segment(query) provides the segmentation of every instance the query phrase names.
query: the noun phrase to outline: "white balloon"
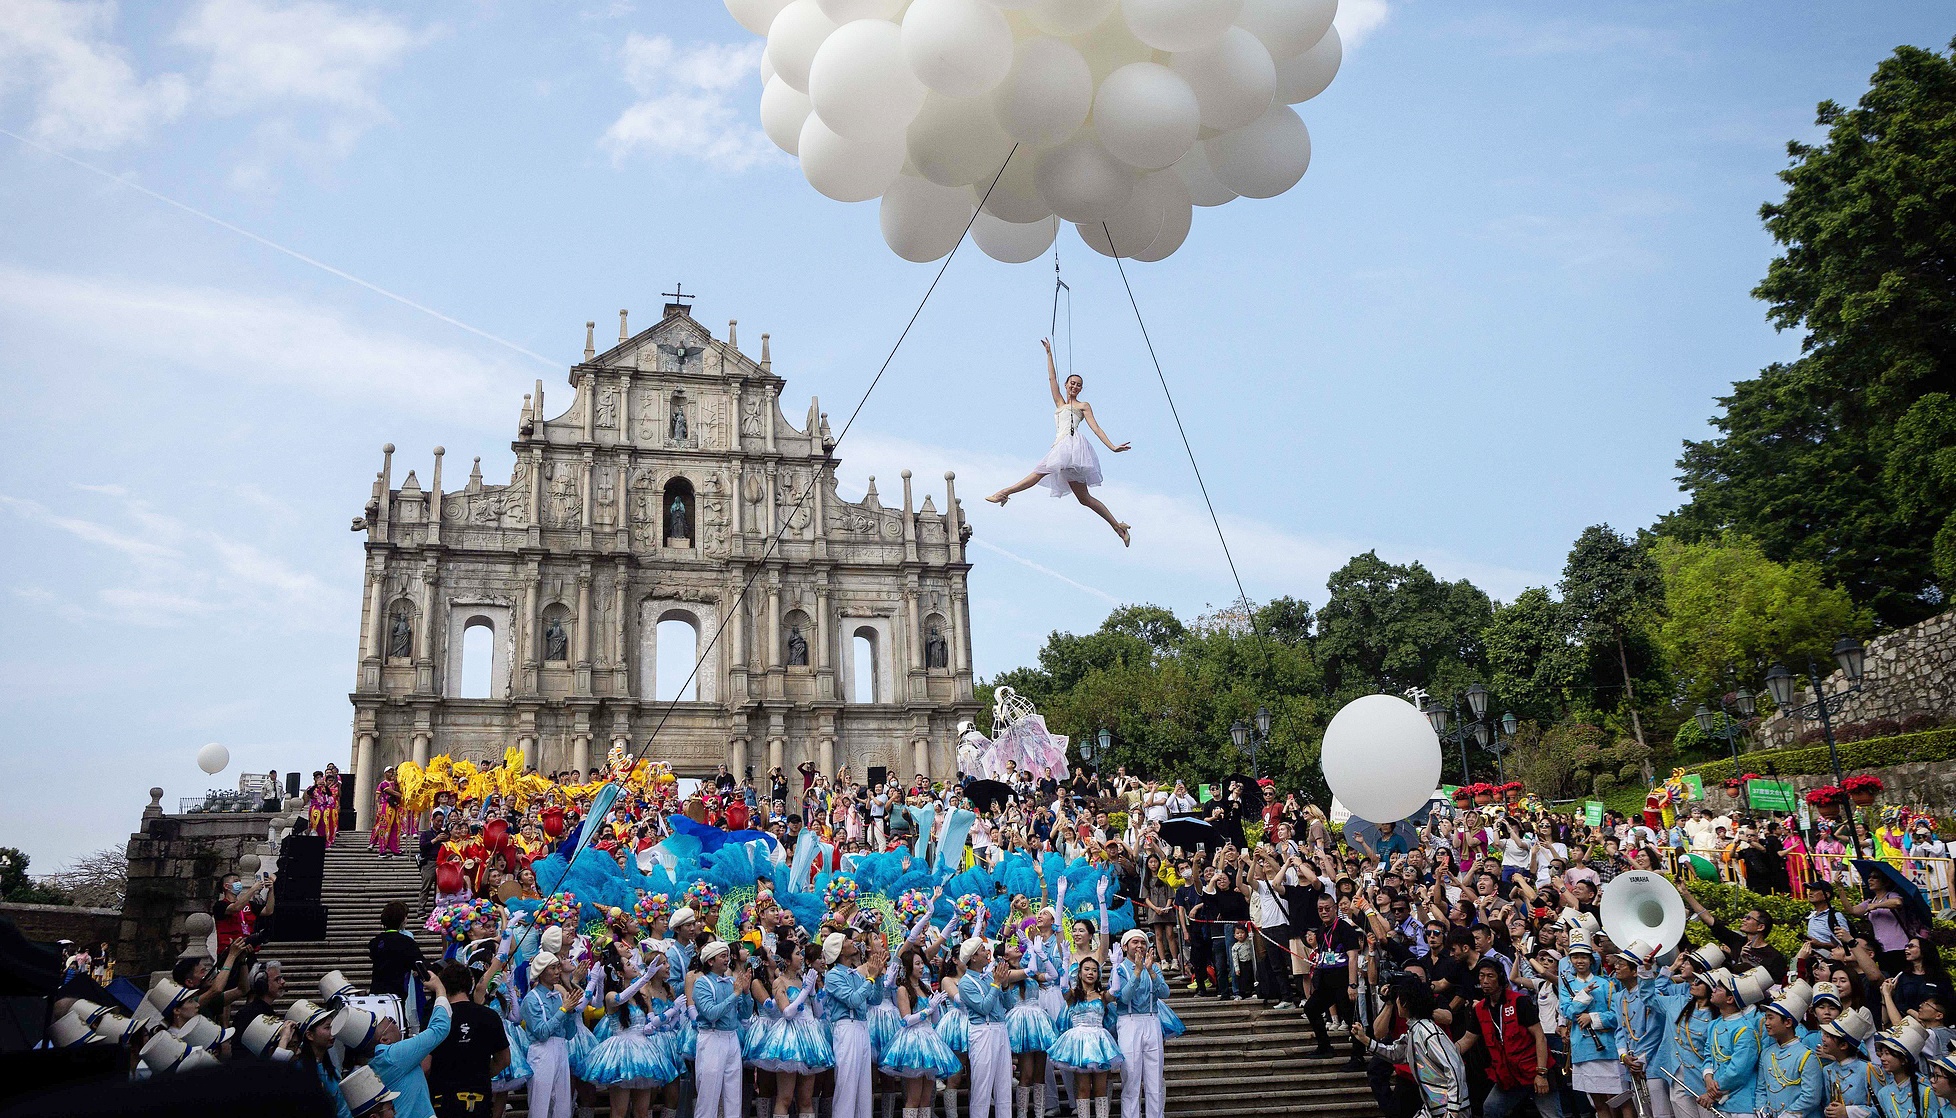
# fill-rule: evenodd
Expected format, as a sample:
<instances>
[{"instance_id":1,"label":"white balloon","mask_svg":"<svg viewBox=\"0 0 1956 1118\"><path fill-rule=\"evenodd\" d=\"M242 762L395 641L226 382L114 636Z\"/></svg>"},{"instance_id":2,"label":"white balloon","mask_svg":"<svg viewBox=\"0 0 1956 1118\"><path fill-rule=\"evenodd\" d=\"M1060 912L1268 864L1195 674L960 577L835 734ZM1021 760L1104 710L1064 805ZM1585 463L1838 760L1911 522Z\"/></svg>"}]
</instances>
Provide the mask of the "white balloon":
<instances>
[{"instance_id":1,"label":"white balloon","mask_svg":"<svg viewBox=\"0 0 1956 1118\"><path fill-rule=\"evenodd\" d=\"M1276 67L1269 52L1254 35L1240 27L1230 27L1214 45L1172 55L1169 67L1190 86L1199 106L1202 127L1227 131L1253 121L1271 106L1276 86Z\"/></svg>"},{"instance_id":2,"label":"white balloon","mask_svg":"<svg viewBox=\"0 0 1956 1118\"><path fill-rule=\"evenodd\" d=\"M1274 58L1280 59L1295 56L1318 42L1331 27L1338 8L1337 0L1245 0L1236 25L1247 30L1260 40Z\"/></svg>"},{"instance_id":3,"label":"white balloon","mask_svg":"<svg viewBox=\"0 0 1956 1118\"><path fill-rule=\"evenodd\" d=\"M725 5L730 14L745 28L753 34L765 36L773 20L788 4L791 0L725 0Z\"/></svg>"},{"instance_id":4,"label":"white balloon","mask_svg":"<svg viewBox=\"0 0 1956 1118\"><path fill-rule=\"evenodd\" d=\"M1309 50L1277 64L1276 100L1286 104L1295 104L1311 99L1323 91L1335 77L1342 63L1342 39L1334 26Z\"/></svg>"},{"instance_id":5,"label":"white balloon","mask_svg":"<svg viewBox=\"0 0 1956 1118\"><path fill-rule=\"evenodd\" d=\"M941 259L956 247L975 212L975 203L969 188L942 186L916 176L901 174L884 193L879 210L880 227L887 245L899 256L908 261L922 263Z\"/></svg>"},{"instance_id":6,"label":"white balloon","mask_svg":"<svg viewBox=\"0 0 1956 1118\"><path fill-rule=\"evenodd\" d=\"M838 25L861 19L893 20L902 11L906 0L816 0L826 15Z\"/></svg>"},{"instance_id":7,"label":"white balloon","mask_svg":"<svg viewBox=\"0 0 1956 1118\"><path fill-rule=\"evenodd\" d=\"M1084 242L1102 255L1132 258L1151 247L1162 229L1167 203L1171 197L1159 183L1161 174L1144 176L1136 185L1126 205L1105 223L1078 224L1076 228Z\"/></svg>"},{"instance_id":8,"label":"white balloon","mask_svg":"<svg viewBox=\"0 0 1956 1118\"><path fill-rule=\"evenodd\" d=\"M1201 124L1198 101L1188 84L1167 67L1151 62L1141 62L1122 67L1103 80L1094 101L1093 120L1100 142L1110 154L1130 166L1144 170L1165 168L1183 156L1196 141Z\"/></svg>"},{"instance_id":9,"label":"white balloon","mask_svg":"<svg viewBox=\"0 0 1956 1118\"><path fill-rule=\"evenodd\" d=\"M952 98L931 92L905 133L910 164L925 178L942 186L987 185L1005 162L1014 141L997 125L989 97Z\"/></svg>"},{"instance_id":10,"label":"white balloon","mask_svg":"<svg viewBox=\"0 0 1956 1118\"><path fill-rule=\"evenodd\" d=\"M1014 55L1014 41L1010 25L1003 13L987 0L916 0L902 18L902 41L904 56L911 71L930 89L952 97L974 96L993 90L1011 69Z\"/></svg>"},{"instance_id":11,"label":"white balloon","mask_svg":"<svg viewBox=\"0 0 1956 1118\"><path fill-rule=\"evenodd\" d=\"M835 22L828 18L814 0L793 0L770 24L764 57L779 78L800 92L808 92L810 67L825 39L837 29Z\"/></svg>"},{"instance_id":12,"label":"white balloon","mask_svg":"<svg viewBox=\"0 0 1956 1118\"><path fill-rule=\"evenodd\" d=\"M1092 223L1111 219L1127 202L1134 188L1135 174L1101 147L1092 127L1084 128L1065 144L1041 155L1035 173L1039 195L1051 210L1065 220L1077 223Z\"/></svg>"},{"instance_id":13,"label":"white balloon","mask_svg":"<svg viewBox=\"0 0 1956 1118\"><path fill-rule=\"evenodd\" d=\"M1033 223L1051 216L1054 211L1041 195L1037 185L1037 156L1023 148L1010 158L994 185L990 177L974 185L974 196L980 198L982 209L1005 222L1016 224Z\"/></svg>"},{"instance_id":14,"label":"white balloon","mask_svg":"<svg viewBox=\"0 0 1956 1118\"><path fill-rule=\"evenodd\" d=\"M1205 142L1196 144L1173 167L1188 189L1193 205L1207 207L1220 206L1239 196L1218 180L1210 163Z\"/></svg>"},{"instance_id":15,"label":"white balloon","mask_svg":"<svg viewBox=\"0 0 1956 1118\"><path fill-rule=\"evenodd\" d=\"M771 81L775 79L776 75L773 65L763 50L759 68L761 82L764 88Z\"/></svg>"},{"instance_id":16,"label":"white balloon","mask_svg":"<svg viewBox=\"0 0 1956 1118\"><path fill-rule=\"evenodd\" d=\"M1123 19L1116 16L1107 19L1089 33L1072 39L1073 43L1087 63L1096 88L1111 73L1126 65L1154 60L1154 49L1134 36Z\"/></svg>"},{"instance_id":17,"label":"white balloon","mask_svg":"<svg viewBox=\"0 0 1956 1118\"><path fill-rule=\"evenodd\" d=\"M1276 197L1294 186L1308 168L1311 152L1309 133L1302 119L1287 105L1275 105L1263 116L1245 127L1205 140L1208 158L1219 182L1239 195L1252 198Z\"/></svg>"},{"instance_id":18,"label":"white balloon","mask_svg":"<svg viewBox=\"0 0 1956 1118\"><path fill-rule=\"evenodd\" d=\"M791 87L778 77L766 83L760 103L760 118L764 132L777 146L790 155L798 155L800 133L812 109L812 102L806 94Z\"/></svg>"},{"instance_id":19,"label":"white balloon","mask_svg":"<svg viewBox=\"0 0 1956 1118\"><path fill-rule=\"evenodd\" d=\"M889 140L861 142L842 137L827 126L818 113L810 113L797 143L804 177L821 193L837 201L850 202L864 201L878 196L893 182L902 169L905 157L905 148L900 135Z\"/></svg>"},{"instance_id":20,"label":"white balloon","mask_svg":"<svg viewBox=\"0 0 1956 1118\"><path fill-rule=\"evenodd\" d=\"M900 146L903 132L922 105L927 90L905 63L901 27L884 19L860 19L841 26L823 42L810 67L808 91L816 112L828 127L844 137L865 142L883 142L894 139Z\"/></svg>"},{"instance_id":21,"label":"white balloon","mask_svg":"<svg viewBox=\"0 0 1956 1118\"><path fill-rule=\"evenodd\" d=\"M1325 730L1320 763L1329 788L1355 815L1372 822L1401 821L1420 809L1438 786L1442 761L1438 738L1426 717L1410 703L1393 695L1366 695L1340 708Z\"/></svg>"},{"instance_id":22,"label":"white balloon","mask_svg":"<svg viewBox=\"0 0 1956 1118\"><path fill-rule=\"evenodd\" d=\"M980 213L972 227L972 238L979 248L992 258L1004 263L1023 263L1040 257L1051 245L1057 234L1059 220L1051 215L1034 222L1021 224L1009 223L989 213Z\"/></svg>"},{"instance_id":23,"label":"white balloon","mask_svg":"<svg viewBox=\"0 0 1956 1118\"><path fill-rule=\"evenodd\" d=\"M1045 34L1068 37L1082 34L1097 26L1110 15L1120 0L1031 0L1028 14L1031 24Z\"/></svg>"},{"instance_id":24,"label":"white balloon","mask_svg":"<svg viewBox=\"0 0 1956 1118\"><path fill-rule=\"evenodd\" d=\"M196 763L203 772L214 775L223 771L229 765L230 755L227 747L219 743L209 743L201 748L196 755Z\"/></svg>"},{"instance_id":25,"label":"white balloon","mask_svg":"<svg viewBox=\"0 0 1956 1118\"><path fill-rule=\"evenodd\" d=\"M1239 15L1244 0L1121 0L1121 9L1127 25L1136 37L1154 49L1174 52L1194 49L1214 42Z\"/></svg>"},{"instance_id":26,"label":"white balloon","mask_svg":"<svg viewBox=\"0 0 1956 1118\"><path fill-rule=\"evenodd\" d=\"M1156 182L1156 188L1162 192L1161 203L1163 214L1162 226L1153 243L1146 249L1133 255L1134 260L1146 262L1159 261L1172 254L1184 243L1192 225L1192 205L1188 188L1179 174L1172 168L1143 178L1143 187Z\"/></svg>"},{"instance_id":27,"label":"white balloon","mask_svg":"<svg viewBox=\"0 0 1956 1118\"><path fill-rule=\"evenodd\" d=\"M1037 37L1017 44L1010 72L991 95L993 112L999 125L1013 140L1036 147L1052 147L1064 142L1084 124L1091 109L1094 95L1094 78L1087 62L1074 47L1053 38Z\"/></svg>"}]
</instances>

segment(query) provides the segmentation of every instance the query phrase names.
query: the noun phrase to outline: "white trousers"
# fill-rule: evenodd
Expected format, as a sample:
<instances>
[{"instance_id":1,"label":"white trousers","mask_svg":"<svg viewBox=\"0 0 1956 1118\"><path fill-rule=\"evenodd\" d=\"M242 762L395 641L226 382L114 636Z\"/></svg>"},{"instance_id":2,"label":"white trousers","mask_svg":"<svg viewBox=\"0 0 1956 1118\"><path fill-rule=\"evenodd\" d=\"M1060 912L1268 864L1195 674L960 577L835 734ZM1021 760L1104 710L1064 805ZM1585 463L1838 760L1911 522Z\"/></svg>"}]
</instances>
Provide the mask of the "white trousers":
<instances>
[{"instance_id":1,"label":"white trousers","mask_svg":"<svg viewBox=\"0 0 1956 1118\"><path fill-rule=\"evenodd\" d=\"M970 1067L969 1118L1012 1118L1013 1112L1012 1088L1015 1084L1009 1036L1005 1023L974 1023L969 1026L967 1051Z\"/></svg>"},{"instance_id":2,"label":"white trousers","mask_svg":"<svg viewBox=\"0 0 1956 1118\"><path fill-rule=\"evenodd\" d=\"M833 1118L871 1118L873 1055L865 1021L839 1020L833 1024L832 1045L835 1061L835 1092L833 1100Z\"/></svg>"},{"instance_id":3,"label":"white trousers","mask_svg":"<svg viewBox=\"0 0 1956 1118\"><path fill-rule=\"evenodd\" d=\"M1645 1081L1648 1090L1653 1118L1682 1118L1675 1114L1671 1104L1670 1087L1672 1086L1667 1078L1660 1076L1647 1076Z\"/></svg>"},{"instance_id":4,"label":"white trousers","mask_svg":"<svg viewBox=\"0 0 1956 1118\"><path fill-rule=\"evenodd\" d=\"M1704 1110L1697 1105L1693 1096L1686 1088L1670 1082L1670 1089L1667 1093L1674 1118L1711 1118L1711 1113ZM1656 1105L1656 1093L1653 1089L1653 1110Z\"/></svg>"},{"instance_id":5,"label":"white trousers","mask_svg":"<svg viewBox=\"0 0 1956 1118\"><path fill-rule=\"evenodd\" d=\"M1121 1074L1121 1118L1163 1118L1165 1106L1163 1075L1163 1038L1159 1019L1152 1014L1122 1015L1118 1021L1118 1042L1124 1059ZM1145 1095L1145 1115L1143 1109Z\"/></svg>"},{"instance_id":6,"label":"white trousers","mask_svg":"<svg viewBox=\"0 0 1956 1118\"><path fill-rule=\"evenodd\" d=\"M695 1065L696 1089L694 1118L743 1118L741 1094L742 1074L742 1055L738 1035L735 1031L702 1029L697 1032Z\"/></svg>"},{"instance_id":7,"label":"white trousers","mask_svg":"<svg viewBox=\"0 0 1956 1118\"><path fill-rule=\"evenodd\" d=\"M571 1118L573 1111L573 1092L567 1041L560 1037L549 1037L530 1046L528 1054L533 1073L528 1085L528 1112L536 1118Z\"/></svg>"}]
</instances>

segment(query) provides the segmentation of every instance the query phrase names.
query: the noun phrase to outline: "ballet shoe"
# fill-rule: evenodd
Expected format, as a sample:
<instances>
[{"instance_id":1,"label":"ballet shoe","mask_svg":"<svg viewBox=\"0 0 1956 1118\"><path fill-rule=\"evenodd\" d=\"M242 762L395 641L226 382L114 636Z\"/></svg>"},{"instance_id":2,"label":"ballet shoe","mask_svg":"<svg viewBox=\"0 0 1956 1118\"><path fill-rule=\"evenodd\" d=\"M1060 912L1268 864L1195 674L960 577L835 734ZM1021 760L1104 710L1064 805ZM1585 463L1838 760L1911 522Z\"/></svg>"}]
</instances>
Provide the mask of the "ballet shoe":
<instances>
[{"instance_id":1,"label":"ballet shoe","mask_svg":"<svg viewBox=\"0 0 1956 1118\"><path fill-rule=\"evenodd\" d=\"M1122 540L1124 547L1131 546L1131 542L1130 535L1131 525L1124 523L1120 523L1116 528L1116 532Z\"/></svg>"}]
</instances>

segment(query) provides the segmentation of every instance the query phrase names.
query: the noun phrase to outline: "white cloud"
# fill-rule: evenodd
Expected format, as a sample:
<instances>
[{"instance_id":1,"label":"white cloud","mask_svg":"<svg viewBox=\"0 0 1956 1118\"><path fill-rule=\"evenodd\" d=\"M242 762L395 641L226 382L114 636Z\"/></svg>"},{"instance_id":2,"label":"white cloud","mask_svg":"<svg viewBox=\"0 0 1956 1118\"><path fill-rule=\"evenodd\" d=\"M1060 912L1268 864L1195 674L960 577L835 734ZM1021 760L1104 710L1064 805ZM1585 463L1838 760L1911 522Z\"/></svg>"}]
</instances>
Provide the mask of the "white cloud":
<instances>
[{"instance_id":1,"label":"white cloud","mask_svg":"<svg viewBox=\"0 0 1956 1118\"><path fill-rule=\"evenodd\" d=\"M96 278L0 266L0 320L15 319L10 329L16 338L43 333L56 338L88 338L105 347L122 347L142 360L130 364L131 371L153 365L159 354L202 375L297 389L331 400L387 400L389 405L491 425L503 418L509 386L523 384L528 373L503 360L366 328L327 309L282 298L215 289Z\"/></svg>"},{"instance_id":2,"label":"white cloud","mask_svg":"<svg viewBox=\"0 0 1956 1118\"><path fill-rule=\"evenodd\" d=\"M0 98L23 88L35 108L30 130L38 137L65 147L105 150L144 138L155 125L178 116L191 100L190 85L180 74L166 74L142 81L120 47L107 40L117 15L116 5L106 0L8 0L0 5Z\"/></svg>"},{"instance_id":3,"label":"white cloud","mask_svg":"<svg viewBox=\"0 0 1956 1118\"><path fill-rule=\"evenodd\" d=\"M1348 47L1355 46L1382 25L1389 18L1388 0L1342 0L1334 21L1343 44Z\"/></svg>"},{"instance_id":4,"label":"white cloud","mask_svg":"<svg viewBox=\"0 0 1956 1118\"><path fill-rule=\"evenodd\" d=\"M381 77L432 36L378 13L353 11L315 0L283 5L262 0L204 0L184 18L173 40L209 56L199 95L211 111L222 114L255 114L261 118L257 131L259 152L239 167L233 179L248 185L267 176L272 158L288 153L330 158L345 157L368 129L392 119L376 91Z\"/></svg>"},{"instance_id":5,"label":"white cloud","mask_svg":"<svg viewBox=\"0 0 1956 1118\"><path fill-rule=\"evenodd\" d=\"M690 157L722 171L741 171L776 159L779 154L754 122L732 107L731 94L758 75L762 46L759 42L738 45L703 43L680 48L666 37L630 33L621 52L622 76L638 97L607 129L597 143L617 164L633 156Z\"/></svg>"}]
</instances>

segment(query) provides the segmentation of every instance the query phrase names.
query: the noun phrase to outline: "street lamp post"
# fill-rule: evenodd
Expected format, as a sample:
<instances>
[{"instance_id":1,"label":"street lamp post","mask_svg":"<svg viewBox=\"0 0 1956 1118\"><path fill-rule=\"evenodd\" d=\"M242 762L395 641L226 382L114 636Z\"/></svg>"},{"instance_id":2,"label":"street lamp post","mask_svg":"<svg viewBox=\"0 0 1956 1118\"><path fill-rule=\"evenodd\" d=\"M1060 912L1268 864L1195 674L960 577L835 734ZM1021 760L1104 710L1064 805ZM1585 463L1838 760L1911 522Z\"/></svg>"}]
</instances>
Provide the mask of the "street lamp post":
<instances>
[{"instance_id":1,"label":"street lamp post","mask_svg":"<svg viewBox=\"0 0 1956 1118\"><path fill-rule=\"evenodd\" d=\"M1799 678L1782 663L1773 665L1766 674L1765 681L1777 705L1786 713L1804 720L1820 722L1828 749L1836 789L1840 788L1844 781L1836 742L1831 727L1832 716L1843 706L1847 697L1860 691L1866 650L1859 640L1844 636L1835 643L1833 654L1849 684L1848 688L1833 695L1824 694L1823 681L1816 660L1810 656L1807 676L1815 696L1814 701L1798 707L1792 706ZM1845 792L1839 792L1843 813L1848 821L1855 857L1863 857L1860 827Z\"/></svg>"},{"instance_id":2,"label":"street lamp post","mask_svg":"<svg viewBox=\"0 0 1956 1118\"><path fill-rule=\"evenodd\" d=\"M1103 727L1081 739L1080 748L1082 758L1096 775L1098 771L1097 759L1105 756L1109 749L1112 736L1109 730Z\"/></svg>"},{"instance_id":3,"label":"street lamp post","mask_svg":"<svg viewBox=\"0 0 1956 1118\"><path fill-rule=\"evenodd\" d=\"M1749 720L1756 712L1755 696L1748 690L1741 688L1733 697L1733 704L1729 708L1723 695L1715 697L1720 709L1716 713L1703 703L1697 706L1694 716L1701 733L1709 738L1718 727L1718 714L1725 715L1722 735L1726 738L1736 771L1739 761L1737 724L1733 718L1734 708L1739 715Z\"/></svg>"},{"instance_id":4,"label":"street lamp post","mask_svg":"<svg viewBox=\"0 0 1956 1118\"><path fill-rule=\"evenodd\" d=\"M1247 725L1240 720L1233 723L1230 730L1232 742L1239 751L1246 753L1250 761L1252 776L1260 779L1257 758L1261 747L1268 742L1271 724L1271 717L1267 708L1260 706L1254 716L1254 726Z\"/></svg>"}]
</instances>

